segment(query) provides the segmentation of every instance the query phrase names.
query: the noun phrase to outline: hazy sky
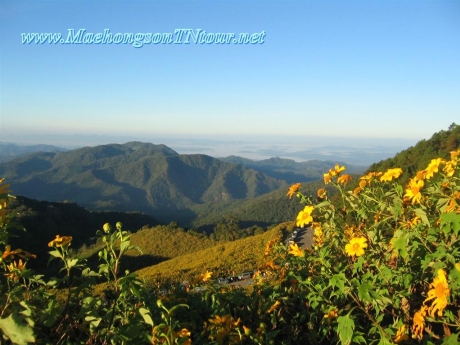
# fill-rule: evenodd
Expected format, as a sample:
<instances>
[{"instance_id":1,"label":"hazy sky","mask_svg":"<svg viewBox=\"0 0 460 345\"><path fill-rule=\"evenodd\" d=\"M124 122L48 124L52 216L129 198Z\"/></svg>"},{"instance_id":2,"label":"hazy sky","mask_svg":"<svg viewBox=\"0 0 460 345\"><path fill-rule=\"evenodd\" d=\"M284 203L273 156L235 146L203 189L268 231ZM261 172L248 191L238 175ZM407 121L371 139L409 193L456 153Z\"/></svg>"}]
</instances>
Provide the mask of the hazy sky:
<instances>
[{"instance_id":1,"label":"hazy sky","mask_svg":"<svg viewBox=\"0 0 460 345\"><path fill-rule=\"evenodd\" d=\"M38 1L0 0L1 42L1 104L0 141L18 135L84 134L147 136L253 135L266 137L277 135L423 139L460 120L460 1L252 1L248 0L214 1ZM174 33L178 29L203 30L209 33L256 33L256 44L184 44L147 44L137 49L131 44L22 44L22 33L60 33L65 41L69 30L98 34L109 28L110 33Z\"/></svg>"}]
</instances>

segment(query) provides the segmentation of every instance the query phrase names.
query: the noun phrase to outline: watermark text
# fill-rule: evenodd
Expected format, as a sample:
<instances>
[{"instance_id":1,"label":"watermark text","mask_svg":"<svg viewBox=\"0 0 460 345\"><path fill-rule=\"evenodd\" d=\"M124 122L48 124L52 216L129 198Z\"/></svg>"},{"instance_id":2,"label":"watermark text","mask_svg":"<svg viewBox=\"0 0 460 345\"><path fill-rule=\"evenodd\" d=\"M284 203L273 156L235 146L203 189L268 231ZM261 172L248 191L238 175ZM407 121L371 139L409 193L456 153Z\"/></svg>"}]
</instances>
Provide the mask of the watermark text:
<instances>
[{"instance_id":1,"label":"watermark text","mask_svg":"<svg viewBox=\"0 0 460 345\"><path fill-rule=\"evenodd\" d=\"M266 36L265 31L250 33L221 33L211 32L201 29L185 29L176 29L172 32L156 33L112 33L110 29L105 29L101 32L89 32L85 29L68 29L66 35L59 33L21 33L21 40L22 44L42 44L67 45L90 44L98 45L105 44L127 44L139 49L145 45L176 44L191 45L189 44L204 45L216 44L219 45L228 45L232 44L241 45L249 45L264 44Z\"/></svg>"}]
</instances>

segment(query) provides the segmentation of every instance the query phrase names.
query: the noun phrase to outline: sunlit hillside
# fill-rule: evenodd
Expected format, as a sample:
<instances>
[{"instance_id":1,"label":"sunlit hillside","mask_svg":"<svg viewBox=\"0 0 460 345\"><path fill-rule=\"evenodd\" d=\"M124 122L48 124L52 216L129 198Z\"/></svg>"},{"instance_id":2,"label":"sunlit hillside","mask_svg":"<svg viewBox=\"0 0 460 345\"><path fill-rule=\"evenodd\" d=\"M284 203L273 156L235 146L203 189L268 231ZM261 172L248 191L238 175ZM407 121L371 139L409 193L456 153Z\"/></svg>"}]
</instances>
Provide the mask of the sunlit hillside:
<instances>
[{"instance_id":1,"label":"sunlit hillside","mask_svg":"<svg viewBox=\"0 0 460 345\"><path fill-rule=\"evenodd\" d=\"M236 241L216 243L214 246L171 259L154 266L143 268L137 272L145 281L154 283L160 277L179 281L186 280L196 277L208 271L212 271L215 277L222 276L226 276L245 271L257 269L263 263L262 259L268 241L283 235L283 230L292 229L293 222L281 224L263 234L242 239ZM174 244L164 244L169 248ZM192 250L193 244L189 243ZM142 235L142 230L138 235ZM134 241L139 241L133 237Z\"/></svg>"}]
</instances>

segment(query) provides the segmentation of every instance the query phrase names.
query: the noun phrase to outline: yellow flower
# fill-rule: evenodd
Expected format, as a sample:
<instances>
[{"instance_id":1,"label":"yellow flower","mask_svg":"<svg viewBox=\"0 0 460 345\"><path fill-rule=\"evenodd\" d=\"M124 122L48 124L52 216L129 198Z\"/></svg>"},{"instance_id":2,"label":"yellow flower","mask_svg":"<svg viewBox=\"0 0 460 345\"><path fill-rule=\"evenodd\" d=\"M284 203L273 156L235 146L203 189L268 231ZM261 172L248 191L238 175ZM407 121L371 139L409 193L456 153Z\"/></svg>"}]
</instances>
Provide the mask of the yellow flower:
<instances>
[{"instance_id":1,"label":"yellow flower","mask_svg":"<svg viewBox=\"0 0 460 345\"><path fill-rule=\"evenodd\" d=\"M414 338L416 337L420 339L424 338L423 337L424 324L427 311L428 307L424 305L419 311L415 313L413 320L413 325L411 330Z\"/></svg>"},{"instance_id":2,"label":"yellow flower","mask_svg":"<svg viewBox=\"0 0 460 345\"><path fill-rule=\"evenodd\" d=\"M356 236L355 233L355 227L356 226L352 225L345 224L345 226L344 233L347 238L350 239Z\"/></svg>"},{"instance_id":3,"label":"yellow flower","mask_svg":"<svg viewBox=\"0 0 460 345\"><path fill-rule=\"evenodd\" d=\"M331 310L323 316L325 317L323 318L329 319L330 319L330 320L338 317L338 311L335 309L333 309Z\"/></svg>"},{"instance_id":4,"label":"yellow flower","mask_svg":"<svg viewBox=\"0 0 460 345\"><path fill-rule=\"evenodd\" d=\"M439 165L445 161L440 158L439 158L431 160L431 161L426 169L425 168L426 173L425 178L427 179L431 179L429 178L433 177L434 173L437 173L439 169Z\"/></svg>"},{"instance_id":5,"label":"yellow flower","mask_svg":"<svg viewBox=\"0 0 460 345\"><path fill-rule=\"evenodd\" d=\"M314 230L313 241L314 245L319 246L317 247L322 247L324 243L324 239L322 230L321 225L321 223L313 223L312 226Z\"/></svg>"},{"instance_id":6,"label":"yellow flower","mask_svg":"<svg viewBox=\"0 0 460 345\"><path fill-rule=\"evenodd\" d=\"M288 253L293 255L297 257L304 257L305 253L296 243L289 245L289 249Z\"/></svg>"},{"instance_id":7,"label":"yellow flower","mask_svg":"<svg viewBox=\"0 0 460 345\"><path fill-rule=\"evenodd\" d=\"M301 227L303 227L313 221L313 217L311 215L315 207L313 206L305 206L304 210L300 211L296 219L296 226Z\"/></svg>"},{"instance_id":8,"label":"yellow flower","mask_svg":"<svg viewBox=\"0 0 460 345\"><path fill-rule=\"evenodd\" d=\"M48 243L48 247L63 247L67 245L68 244L70 245L71 240L72 242L72 237L70 236L65 236L61 237L60 235L56 235L56 238Z\"/></svg>"},{"instance_id":9,"label":"yellow flower","mask_svg":"<svg viewBox=\"0 0 460 345\"><path fill-rule=\"evenodd\" d=\"M422 195L420 191L423 187L424 186L424 182L423 180L414 178L410 180L409 185L404 196L404 197L408 199L412 199L412 204L419 203L422 197Z\"/></svg>"},{"instance_id":10,"label":"yellow flower","mask_svg":"<svg viewBox=\"0 0 460 345\"><path fill-rule=\"evenodd\" d=\"M178 337L189 337L191 336L191 332L185 328L184 328L178 332L177 333Z\"/></svg>"},{"instance_id":11,"label":"yellow flower","mask_svg":"<svg viewBox=\"0 0 460 345\"><path fill-rule=\"evenodd\" d=\"M301 185L301 183L297 183L295 184L290 187L288 192L286 196L288 196L290 200L291 198L294 194L295 193L298 191Z\"/></svg>"},{"instance_id":12,"label":"yellow flower","mask_svg":"<svg viewBox=\"0 0 460 345\"><path fill-rule=\"evenodd\" d=\"M373 179L382 175L382 173L380 172L371 172L365 175L360 178L362 180L367 180L369 181Z\"/></svg>"},{"instance_id":13,"label":"yellow flower","mask_svg":"<svg viewBox=\"0 0 460 345\"><path fill-rule=\"evenodd\" d=\"M202 280L205 282L209 280L212 276L213 273L208 271L206 273L202 275Z\"/></svg>"},{"instance_id":14,"label":"yellow flower","mask_svg":"<svg viewBox=\"0 0 460 345\"><path fill-rule=\"evenodd\" d=\"M265 267L268 269L274 270L278 270L279 268L279 266L275 265L273 261L270 261L265 263Z\"/></svg>"},{"instance_id":15,"label":"yellow flower","mask_svg":"<svg viewBox=\"0 0 460 345\"><path fill-rule=\"evenodd\" d=\"M456 151L450 151L451 159L451 160L455 160L459 155L460 157L460 149Z\"/></svg>"},{"instance_id":16,"label":"yellow flower","mask_svg":"<svg viewBox=\"0 0 460 345\"><path fill-rule=\"evenodd\" d=\"M328 173L324 174L323 175L324 179L324 183L327 184L331 181L332 176Z\"/></svg>"},{"instance_id":17,"label":"yellow flower","mask_svg":"<svg viewBox=\"0 0 460 345\"><path fill-rule=\"evenodd\" d=\"M344 166L340 167L339 164L336 164L333 171L331 169L330 171L332 176L339 175L340 175L340 173L346 170L346 167Z\"/></svg>"},{"instance_id":18,"label":"yellow flower","mask_svg":"<svg viewBox=\"0 0 460 345\"><path fill-rule=\"evenodd\" d=\"M337 181L340 184L345 184L351 181L352 179L350 175L346 174L345 174L341 176L340 176Z\"/></svg>"},{"instance_id":19,"label":"yellow flower","mask_svg":"<svg viewBox=\"0 0 460 345\"><path fill-rule=\"evenodd\" d=\"M279 242L280 238L281 237L277 237L277 238L271 240L267 243L266 248L264 253L264 257L265 256L269 255L271 250L275 244L275 243Z\"/></svg>"},{"instance_id":20,"label":"yellow flower","mask_svg":"<svg viewBox=\"0 0 460 345\"><path fill-rule=\"evenodd\" d=\"M364 237L360 237L356 238L352 238L348 244L346 244L345 249L346 254L350 256L361 256L365 254L365 253L364 249L367 248L367 239Z\"/></svg>"},{"instance_id":21,"label":"yellow flower","mask_svg":"<svg viewBox=\"0 0 460 345\"><path fill-rule=\"evenodd\" d=\"M443 213L447 213L454 212L457 208L457 204L455 200L456 199L450 199L443 212Z\"/></svg>"},{"instance_id":22,"label":"yellow flower","mask_svg":"<svg viewBox=\"0 0 460 345\"><path fill-rule=\"evenodd\" d=\"M450 160L448 163L447 161L443 169L444 172L448 177L452 177L453 176L455 172L455 168L453 163Z\"/></svg>"},{"instance_id":23,"label":"yellow flower","mask_svg":"<svg viewBox=\"0 0 460 345\"><path fill-rule=\"evenodd\" d=\"M406 332L407 330L406 325L402 324L404 325L400 326L393 341L394 343L398 344L409 339L409 337L407 333Z\"/></svg>"},{"instance_id":24,"label":"yellow flower","mask_svg":"<svg viewBox=\"0 0 460 345\"><path fill-rule=\"evenodd\" d=\"M438 269L437 273L437 277L434 278L433 283L430 284L431 290L428 291L428 296L423 303L433 300L431 307L429 307L428 312L431 317L436 317L433 315L437 312L438 316L443 316L443 311L447 306L448 302L447 299L450 293L449 286L447 282L446 276L446 272L442 269Z\"/></svg>"},{"instance_id":25,"label":"yellow flower","mask_svg":"<svg viewBox=\"0 0 460 345\"><path fill-rule=\"evenodd\" d=\"M4 259L8 259L11 255L11 259L14 259L14 255L22 252L22 249L17 249L13 251L11 251L11 247L12 246L8 245L5 247L5 251L3 252L2 257Z\"/></svg>"},{"instance_id":26,"label":"yellow flower","mask_svg":"<svg viewBox=\"0 0 460 345\"><path fill-rule=\"evenodd\" d=\"M9 274L5 274L5 276L11 279L15 282L16 282L19 280L20 276L18 275L19 273L19 271L23 271L25 268L25 264L20 258L19 262L14 261L9 265L7 265L7 268L10 273Z\"/></svg>"},{"instance_id":27,"label":"yellow flower","mask_svg":"<svg viewBox=\"0 0 460 345\"><path fill-rule=\"evenodd\" d=\"M281 303L278 301L276 301L270 308L267 312L268 313L270 313L274 311Z\"/></svg>"},{"instance_id":28,"label":"yellow flower","mask_svg":"<svg viewBox=\"0 0 460 345\"><path fill-rule=\"evenodd\" d=\"M324 199L322 198L326 197L327 193L325 189L324 188L320 188L317 192L317 197L321 199Z\"/></svg>"},{"instance_id":29,"label":"yellow flower","mask_svg":"<svg viewBox=\"0 0 460 345\"><path fill-rule=\"evenodd\" d=\"M250 336L252 332L251 330L252 329L243 325L243 330L246 336Z\"/></svg>"},{"instance_id":30,"label":"yellow flower","mask_svg":"<svg viewBox=\"0 0 460 345\"><path fill-rule=\"evenodd\" d=\"M402 169L400 168L395 168L391 169L388 169L380 178L380 180L381 182L390 181L399 177L402 173Z\"/></svg>"},{"instance_id":31,"label":"yellow flower","mask_svg":"<svg viewBox=\"0 0 460 345\"><path fill-rule=\"evenodd\" d=\"M411 220L407 220L406 222L400 222L403 228L408 229L412 228L421 222L421 219L418 215Z\"/></svg>"}]
</instances>

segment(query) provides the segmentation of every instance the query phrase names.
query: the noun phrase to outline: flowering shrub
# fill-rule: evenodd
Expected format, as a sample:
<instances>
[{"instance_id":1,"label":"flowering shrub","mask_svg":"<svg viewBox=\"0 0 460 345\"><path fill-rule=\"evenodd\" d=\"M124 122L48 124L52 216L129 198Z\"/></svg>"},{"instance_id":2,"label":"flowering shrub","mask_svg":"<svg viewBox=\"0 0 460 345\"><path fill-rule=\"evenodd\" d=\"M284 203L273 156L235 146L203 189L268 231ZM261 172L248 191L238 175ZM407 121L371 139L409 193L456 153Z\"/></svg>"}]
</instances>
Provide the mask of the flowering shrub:
<instances>
[{"instance_id":1,"label":"flowering shrub","mask_svg":"<svg viewBox=\"0 0 460 345\"><path fill-rule=\"evenodd\" d=\"M307 204L296 219L297 226L312 226L316 229L319 222L322 235L321 241L316 240L313 249L304 254L292 245L285 260L280 256L274 261L289 268L287 273L282 272L278 275L280 287L285 287L285 293L292 291L292 279L296 281L295 288L297 296L301 296L303 306L294 305L286 296L278 314L277 322L292 330L290 315L303 318L305 323L306 340L311 343L328 343L338 341L342 343L385 344L412 342L457 344L460 331L460 243L458 238L460 230L460 150L451 152L451 160L433 159L425 169L417 173L405 187L396 182L403 171L399 168L392 168L383 173L372 172L360 178L358 186L352 190L346 190L346 184L350 182L349 175L342 174L346 169L337 165L324 175L324 182L335 186L339 192L340 202L332 203L322 189L317 193L324 201L315 205L311 204L296 187L297 196Z\"/></svg>"},{"instance_id":2,"label":"flowering shrub","mask_svg":"<svg viewBox=\"0 0 460 345\"><path fill-rule=\"evenodd\" d=\"M0 267L3 271L0 278L0 334L10 343L101 344L331 344L459 344L460 330L460 150L451 152L450 160L434 159L404 186L397 182L404 172L398 166L383 172L370 172L355 182L346 172L346 167L337 165L324 174L324 183L338 190L337 200L331 201L325 188L318 189L316 203L302 194L300 184L292 185L286 197L297 197L304 206L294 221L298 227L311 228L313 232L313 248L307 249L293 243L286 248L278 237L267 243L263 261L249 290L235 289L213 283L213 276L219 276L210 268L194 281L201 289L167 289L159 296L147 289L137 275L128 271L120 272L120 265L128 251L137 249L131 243L130 236L118 222L114 229L106 223L97 234L105 245L98 252L100 264L94 272L84 260L69 256L72 237L58 235L49 243L51 260L60 260L62 267L61 276L47 280L27 269L27 261L35 256L8 244L9 229L14 225L12 217L7 211L8 187L0 180Z\"/></svg>"}]
</instances>

